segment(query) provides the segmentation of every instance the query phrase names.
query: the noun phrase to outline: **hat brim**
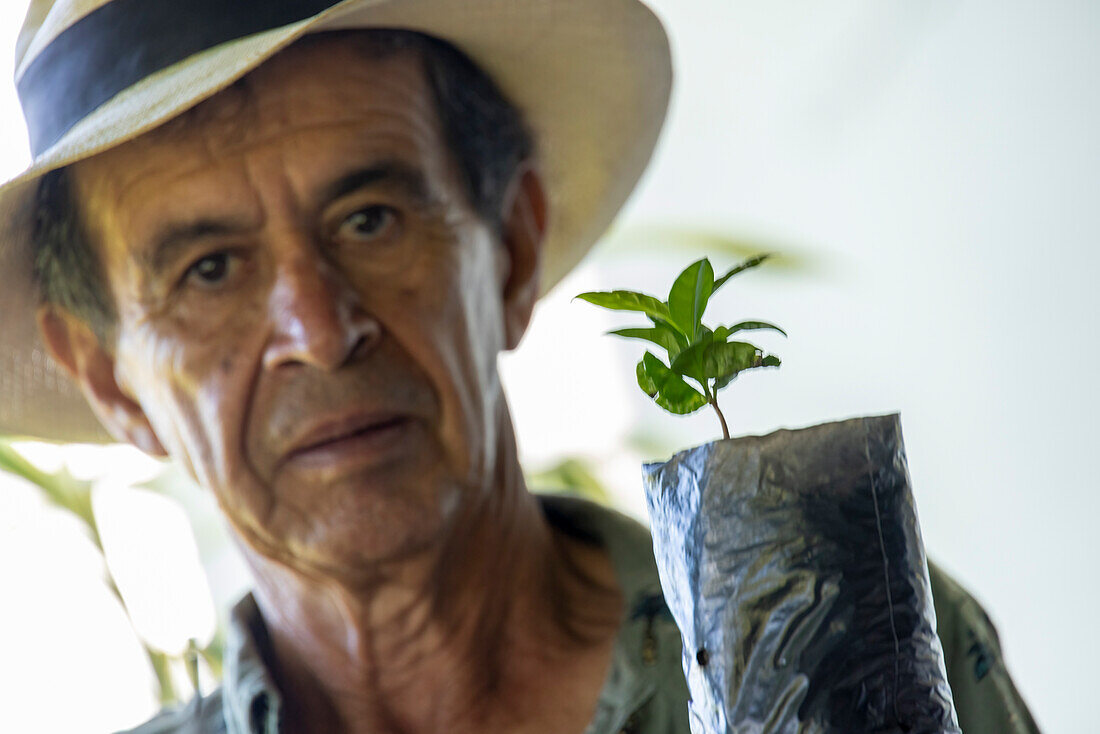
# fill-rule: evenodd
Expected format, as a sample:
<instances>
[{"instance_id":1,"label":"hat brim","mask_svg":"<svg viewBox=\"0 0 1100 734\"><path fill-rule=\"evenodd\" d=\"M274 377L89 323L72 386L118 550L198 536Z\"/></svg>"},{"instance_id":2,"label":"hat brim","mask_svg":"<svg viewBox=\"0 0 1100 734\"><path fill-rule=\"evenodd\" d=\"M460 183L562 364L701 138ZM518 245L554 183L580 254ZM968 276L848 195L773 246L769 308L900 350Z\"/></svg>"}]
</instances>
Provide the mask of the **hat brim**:
<instances>
[{"instance_id":1,"label":"hat brim","mask_svg":"<svg viewBox=\"0 0 1100 734\"><path fill-rule=\"evenodd\" d=\"M345 0L312 18L213 47L152 75L113 97L78 123L19 176L0 188L0 222L4 222L0 250L0 315L0 434L64 441L105 442L110 440L79 392L41 347L34 321L39 299L32 278L30 237L33 199L38 179L46 173L111 148L160 125L226 87L299 38L309 33L354 28L397 28L422 32L451 42L478 63L522 111L534 135L550 198L550 219L544 256L541 289L543 294L571 270L609 226L646 167L663 124L671 87L671 64L667 38L659 21L645 5L633 0Z\"/></svg>"}]
</instances>

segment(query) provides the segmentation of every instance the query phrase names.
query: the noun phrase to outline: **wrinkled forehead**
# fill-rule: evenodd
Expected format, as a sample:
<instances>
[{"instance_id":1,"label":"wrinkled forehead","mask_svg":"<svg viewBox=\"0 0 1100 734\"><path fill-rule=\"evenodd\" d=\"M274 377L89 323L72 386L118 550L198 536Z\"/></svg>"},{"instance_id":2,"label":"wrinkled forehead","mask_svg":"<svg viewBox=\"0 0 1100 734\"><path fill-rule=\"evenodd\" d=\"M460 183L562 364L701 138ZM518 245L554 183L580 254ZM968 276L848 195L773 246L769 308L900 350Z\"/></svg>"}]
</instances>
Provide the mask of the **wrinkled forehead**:
<instances>
[{"instance_id":1,"label":"wrinkled forehead","mask_svg":"<svg viewBox=\"0 0 1100 734\"><path fill-rule=\"evenodd\" d=\"M310 35L276 55L232 85L165 124L100 156L113 159L114 188L127 189L131 183L160 172L165 163L163 152L170 149L174 163L179 166L182 152L193 151L196 162L227 156L286 135L358 124L376 119L389 124L433 128L409 132L438 132L438 121L418 50L383 40L364 31Z\"/></svg>"}]
</instances>

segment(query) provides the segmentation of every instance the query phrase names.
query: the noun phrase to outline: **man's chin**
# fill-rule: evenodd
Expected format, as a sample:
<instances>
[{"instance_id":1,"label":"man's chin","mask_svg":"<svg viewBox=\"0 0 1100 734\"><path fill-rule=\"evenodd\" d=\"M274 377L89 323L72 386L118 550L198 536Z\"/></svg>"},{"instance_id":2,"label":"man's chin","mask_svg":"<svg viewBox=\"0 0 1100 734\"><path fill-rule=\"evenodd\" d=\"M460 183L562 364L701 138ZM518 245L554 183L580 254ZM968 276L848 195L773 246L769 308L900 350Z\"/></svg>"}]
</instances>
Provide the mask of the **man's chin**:
<instances>
[{"instance_id":1,"label":"man's chin","mask_svg":"<svg viewBox=\"0 0 1100 734\"><path fill-rule=\"evenodd\" d=\"M392 483L379 485L377 476L352 477L327 488L323 498L315 498L307 510L282 512L278 507L272 517L276 548L271 549L255 548L268 556L271 550L293 565L337 576L369 574L386 564L421 555L440 545L451 508L457 507L456 489L425 492L426 485L408 486Z\"/></svg>"}]
</instances>

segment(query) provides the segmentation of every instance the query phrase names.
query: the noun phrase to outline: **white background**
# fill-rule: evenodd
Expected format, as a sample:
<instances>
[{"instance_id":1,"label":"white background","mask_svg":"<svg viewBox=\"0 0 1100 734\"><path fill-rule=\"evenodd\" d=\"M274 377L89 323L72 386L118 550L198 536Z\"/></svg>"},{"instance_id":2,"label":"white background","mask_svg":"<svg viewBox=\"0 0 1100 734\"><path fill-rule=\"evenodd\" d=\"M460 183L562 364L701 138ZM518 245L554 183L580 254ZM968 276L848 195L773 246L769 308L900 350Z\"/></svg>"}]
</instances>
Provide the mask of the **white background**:
<instances>
[{"instance_id":1,"label":"white background","mask_svg":"<svg viewBox=\"0 0 1100 734\"><path fill-rule=\"evenodd\" d=\"M1041 726L1051 732L1095 731L1085 694L1097 688L1097 539L1096 420L1100 413L1097 274L1100 270L1100 5L1092 2L945 2L654 0L672 36L678 74L672 113L654 162L621 220L617 234L543 302L525 345L502 361L525 461L535 470L566 454L589 457L624 505L640 513L639 462L716 437L717 422L708 414L676 419L649 405L633 384L633 365L642 348L599 336L603 330L628 323L569 298L584 289L624 287L661 293L697 251L629 251L633 236L653 225L700 226L787 253L803 267L752 272L730 283L708 312L722 324L757 316L782 324L791 338L759 340L784 358L781 370L740 378L722 396L732 433L762 432L857 415L900 411L928 553L958 577L984 603L1000 631L1008 665ZM0 487L0 644L10 651L0 672L0 730L98 731L136 723L154 709L139 652L102 593L67 581L82 574L80 539L22 489ZM10 175L26 164L25 139L13 94L6 86L0 95L0 166ZM211 573L215 599L240 590L239 568L229 560ZM24 4L10 1L0 8L3 48L12 48ZM29 654L46 648L46 663ZM716 269L734 262L718 255Z\"/></svg>"}]
</instances>

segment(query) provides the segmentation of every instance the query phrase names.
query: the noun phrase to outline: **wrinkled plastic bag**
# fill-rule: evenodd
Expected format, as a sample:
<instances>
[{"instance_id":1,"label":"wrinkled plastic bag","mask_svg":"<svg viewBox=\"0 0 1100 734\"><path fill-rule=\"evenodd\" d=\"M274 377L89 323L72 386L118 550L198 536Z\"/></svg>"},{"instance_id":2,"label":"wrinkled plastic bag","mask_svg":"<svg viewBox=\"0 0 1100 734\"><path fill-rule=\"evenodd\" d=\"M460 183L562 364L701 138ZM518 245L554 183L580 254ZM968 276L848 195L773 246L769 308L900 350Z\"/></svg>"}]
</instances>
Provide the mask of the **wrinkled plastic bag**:
<instances>
[{"instance_id":1,"label":"wrinkled plastic bag","mask_svg":"<svg viewBox=\"0 0 1100 734\"><path fill-rule=\"evenodd\" d=\"M691 727L694 734L841 732L959 732L938 637L924 551L911 491L898 415L847 421L716 442L679 453L666 463L645 465L644 476L658 567L667 602L685 641L683 663L689 686Z\"/></svg>"}]
</instances>

